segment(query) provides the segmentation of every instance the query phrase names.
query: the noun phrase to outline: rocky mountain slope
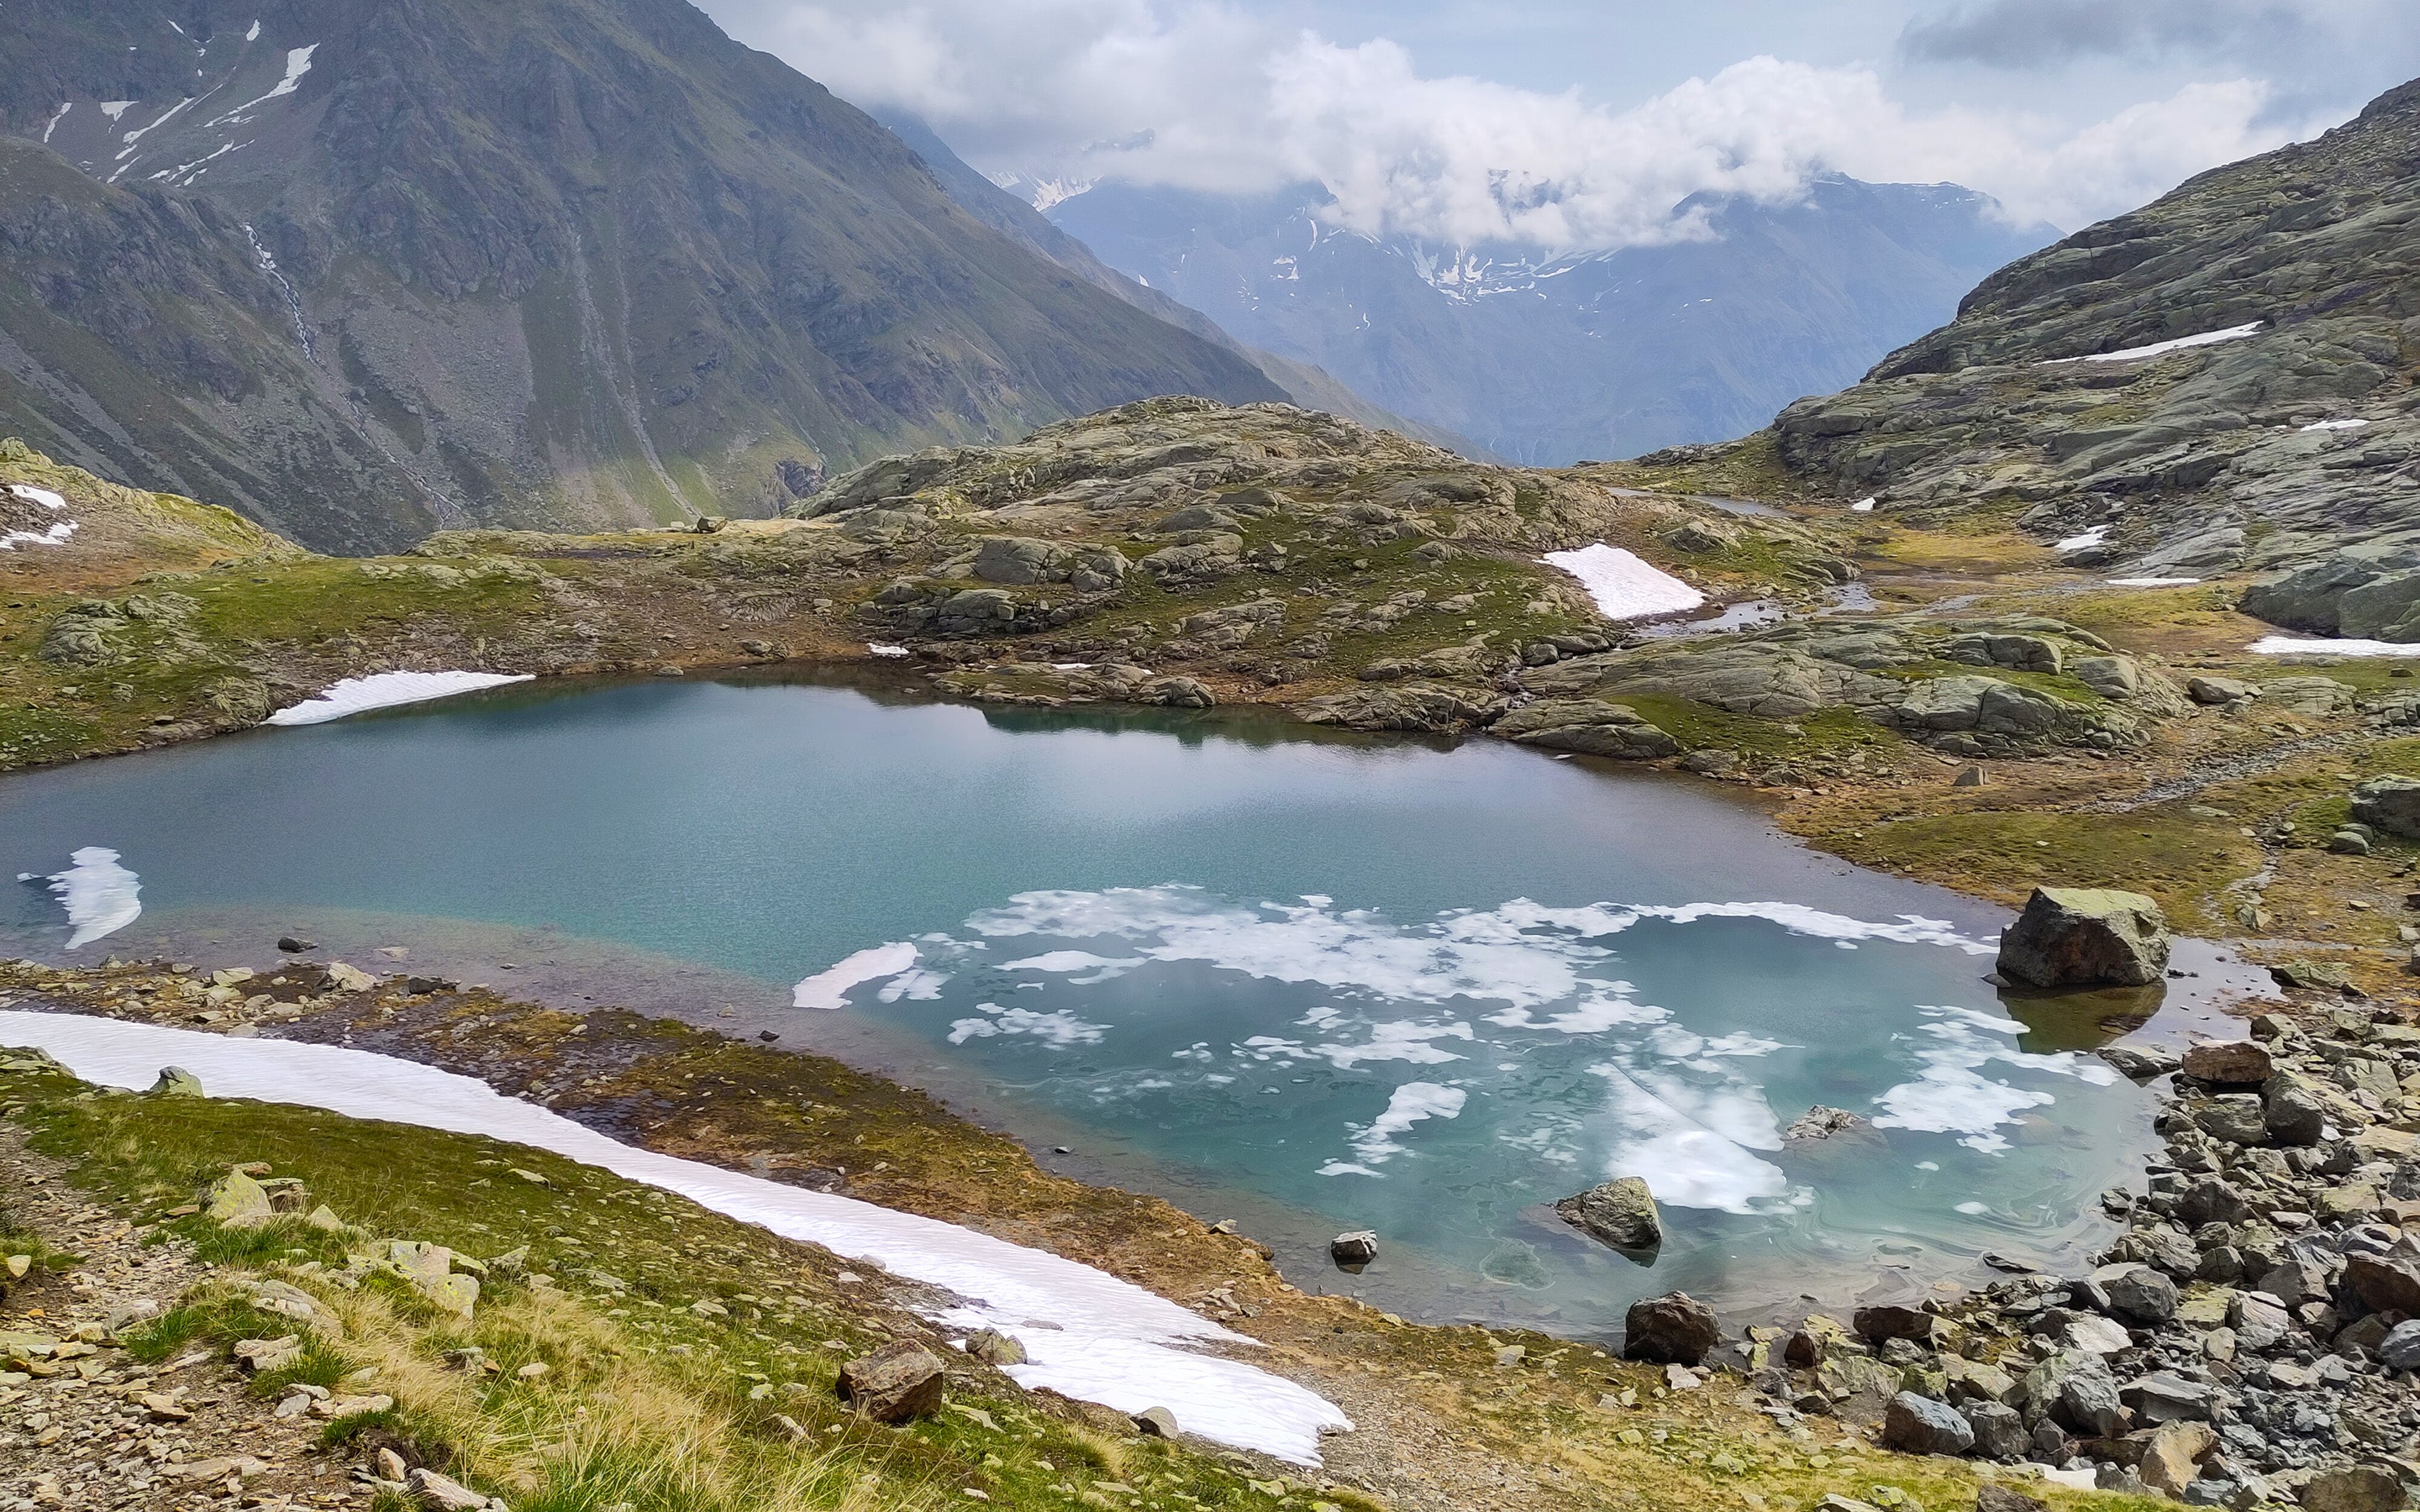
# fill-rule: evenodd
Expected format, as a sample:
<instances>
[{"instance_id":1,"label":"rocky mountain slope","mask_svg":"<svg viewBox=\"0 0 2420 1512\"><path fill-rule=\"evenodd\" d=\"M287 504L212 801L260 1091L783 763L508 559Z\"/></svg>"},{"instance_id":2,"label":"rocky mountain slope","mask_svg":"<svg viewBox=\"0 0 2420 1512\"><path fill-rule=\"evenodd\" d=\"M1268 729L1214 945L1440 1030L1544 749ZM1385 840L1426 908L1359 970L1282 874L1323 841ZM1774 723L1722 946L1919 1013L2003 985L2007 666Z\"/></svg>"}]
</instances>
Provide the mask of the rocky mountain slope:
<instances>
[{"instance_id":1,"label":"rocky mountain slope","mask_svg":"<svg viewBox=\"0 0 2420 1512\"><path fill-rule=\"evenodd\" d=\"M1873 358L1944 317L1978 277L2055 236L2052 228L2004 225L1985 197L1950 186L1873 185L1830 177L1795 206L1701 199L1679 209L1705 219L1706 238L1590 255L1545 258L1530 248L1439 248L1404 239L1371 239L1323 224L1314 210L1327 196L1312 185L1251 198L1104 184L1052 205L1048 215L1118 269L1205 313L1243 342L1325 368L1376 405L1468 438L1501 456L1544 466L1732 437L1758 426L1790 399L1849 383Z\"/></svg>"},{"instance_id":2,"label":"rocky mountain slope","mask_svg":"<svg viewBox=\"0 0 2420 1512\"><path fill-rule=\"evenodd\" d=\"M834 472L904 443L979 440L1148 394L1188 391L1242 402L1282 393L1234 351L1156 318L1005 239L958 208L892 133L776 61L736 45L683 0L592 0L537 8L324 0L250 10L141 0L96 18L82 8L10 7L0 22L0 428L118 481L226 503L307 544L344 550L401 547L436 527L484 523L573 528L778 509Z\"/></svg>"},{"instance_id":3,"label":"rocky mountain slope","mask_svg":"<svg viewBox=\"0 0 2420 1512\"><path fill-rule=\"evenodd\" d=\"M1873 495L1883 512L2015 516L2036 537L2064 542L2068 561L2130 577L2197 578L2240 571L2261 576L2242 596L2244 610L2297 630L2407 641L2420 639L2420 83L2394 90L2325 136L2204 174L2143 209L2094 226L1994 273L1966 297L1956 320L1888 357L1857 386L1788 407L1774 424L1782 460L1800 476L1851 496Z\"/></svg>"}]
</instances>

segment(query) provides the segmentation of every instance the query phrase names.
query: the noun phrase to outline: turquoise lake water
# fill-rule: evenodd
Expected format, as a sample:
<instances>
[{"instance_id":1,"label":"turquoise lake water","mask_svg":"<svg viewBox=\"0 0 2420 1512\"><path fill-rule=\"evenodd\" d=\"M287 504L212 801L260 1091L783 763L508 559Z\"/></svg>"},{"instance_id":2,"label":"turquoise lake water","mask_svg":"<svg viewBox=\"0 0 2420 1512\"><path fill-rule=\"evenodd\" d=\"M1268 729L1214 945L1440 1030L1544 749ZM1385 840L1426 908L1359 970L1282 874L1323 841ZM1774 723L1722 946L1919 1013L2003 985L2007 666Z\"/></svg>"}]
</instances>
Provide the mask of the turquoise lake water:
<instances>
[{"instance_id":1,"label":"turquoise lake water","mask_svg":"<svg viewBox=\"0 0 2420 1512\"><path fill-rule=\"evenodd\" d=\"M517 690L304 729L269 731L0 780L0 866L36 877L6 896L0 948L63 960L188 948L201 928L250 959L291 919L368 932L326 941L340 955L392 935L419 962L443 960L448 930L544 930L562 958L626 952L753 987L744 1015L798 1045L844 1044L852 1026L901 1046L989 1118L1043 1141L1097 1144L1114 1175L1278 1234L1290 1274L1421 1314L1609 1326L1633 1297L1675 1287L1749 1302L1826 1290L1882 1263L1957 1264L1989 1251L2070 1261L2099 1231L2094 1195L2138 1174L2149 1101L2088 1054L2098 1018L2148 1002L2009 1005L1984 979L2002 913L1942 891L1848 868L1777 835L1752 804L1712 785L1564 762L1510 747L1306 737L1247 718L990 710L908 702L869 688L673 681ZM1544 1204L1619 1173L1648 1178L1672 1233L1652 1268L1597 1247L1550 1218ZM96 845L140 879L141 917L72 952L60 903L40 881ZM1819 1103L1872 1119L1865 1134L1786 1149L1780 1130ZM1381 1261L1357 1277L1325 1272L1314 1242L1362 1227L1381 1234Z\"/></svg>"}]
</instances>

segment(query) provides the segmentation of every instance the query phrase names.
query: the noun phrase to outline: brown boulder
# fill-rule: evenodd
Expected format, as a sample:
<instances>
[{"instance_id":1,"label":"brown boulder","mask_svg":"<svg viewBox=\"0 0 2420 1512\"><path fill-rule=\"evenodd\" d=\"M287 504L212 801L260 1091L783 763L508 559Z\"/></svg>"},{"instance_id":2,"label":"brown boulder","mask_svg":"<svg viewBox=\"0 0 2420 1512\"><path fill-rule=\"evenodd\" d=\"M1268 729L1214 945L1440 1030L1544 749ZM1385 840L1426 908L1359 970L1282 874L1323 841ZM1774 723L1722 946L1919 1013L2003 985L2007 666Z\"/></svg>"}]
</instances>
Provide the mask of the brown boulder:
<instances>
[{"instance_id":1,"label":"brown boulder","mask_svg":"<svg viewBox=\"0 0 2420 1512\"><path fill-rule=\"evenodd\" d=\"M902 1339L842 1365L838 1384L838 1395L865 1415L885 1423L931 1414L940 1407L945 1379L943 1363L918 1344Z\"/></svg>"},{"instance_id":2,"label":"brown boulder","mask_svg":"<svg viewBox=\"0 0 2420 1512\"><path fill-rule=\"evenodd\" d=\"M1624 1357L1657 1364L1699 1365L1719 1341L1718 1324L1712 1309L1683 1292L1678 1291L1631 1304L1625 1318Z\"/></svg>"}]
</instances>

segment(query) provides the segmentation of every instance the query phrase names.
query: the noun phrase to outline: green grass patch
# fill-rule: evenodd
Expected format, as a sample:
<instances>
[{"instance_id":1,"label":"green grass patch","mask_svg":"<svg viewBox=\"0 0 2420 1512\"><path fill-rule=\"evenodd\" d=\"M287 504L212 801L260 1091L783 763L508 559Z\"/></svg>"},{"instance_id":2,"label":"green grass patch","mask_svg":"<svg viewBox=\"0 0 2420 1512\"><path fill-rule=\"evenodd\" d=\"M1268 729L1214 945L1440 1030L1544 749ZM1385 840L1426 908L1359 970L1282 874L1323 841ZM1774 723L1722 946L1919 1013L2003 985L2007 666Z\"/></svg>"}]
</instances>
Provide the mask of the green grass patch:
<instances>
[{"instance_id":1,"label":"green grass patch","mask_svg":"<svg viewBox=\"0 0 2420 1512\"><path fill-rule=\"evenodd\" d=\"M1958 880L1961 889L2014 903L2037 886L2115 887L2147 893L2160 901L2172 924L2188 929L2211 927L2219 918L2212 904L2219 887L2259 868L2262 858L2257 843L2238 833L2237 821L2206 819L2165 808L2120 815L1993 810L1872 823L1860 831L1826 836L1826 846L1858 864Z\"/></svg>"}]
</instances>

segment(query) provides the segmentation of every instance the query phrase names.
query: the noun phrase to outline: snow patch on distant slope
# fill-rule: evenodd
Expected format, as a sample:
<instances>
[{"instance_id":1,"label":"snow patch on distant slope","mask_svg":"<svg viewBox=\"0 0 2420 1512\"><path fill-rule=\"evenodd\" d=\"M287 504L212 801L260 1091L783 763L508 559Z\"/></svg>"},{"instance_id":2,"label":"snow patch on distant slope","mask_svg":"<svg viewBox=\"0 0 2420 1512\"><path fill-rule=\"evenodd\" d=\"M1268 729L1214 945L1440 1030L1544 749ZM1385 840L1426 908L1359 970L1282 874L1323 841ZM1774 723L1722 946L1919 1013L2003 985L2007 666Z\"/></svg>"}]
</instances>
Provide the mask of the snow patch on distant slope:
<instances>
[{"instance_id":1,"label":"snow patch on distant slope","mask_svg":"<svg viewBox=\"0 0 2420 1512\"><path fill-rule=\"evenodd\" d=\"M2176 351L2243 339L2257 333L2266 322L2257 320L2238 326L2104 353L2086 354L2077 357L2048 360L2040 365L2055 365L2067 363L2114 363L2149 359Z\"/></svg>"},{"instance_id":2,"label":"snow patch on distant slope","mask_svg":"<svg viewBox=\"0 0 2420 1512\"><path fill-rule=\"evenodd\" d=\"M1545 554L1541 560L1580 580L1601 613L1610 619L1622 620L1685 611L1705 604L1705 595L1691 585L1653 566L1631 551L1601 543L1575 550Z\"/></svg>"}]
</instances>

